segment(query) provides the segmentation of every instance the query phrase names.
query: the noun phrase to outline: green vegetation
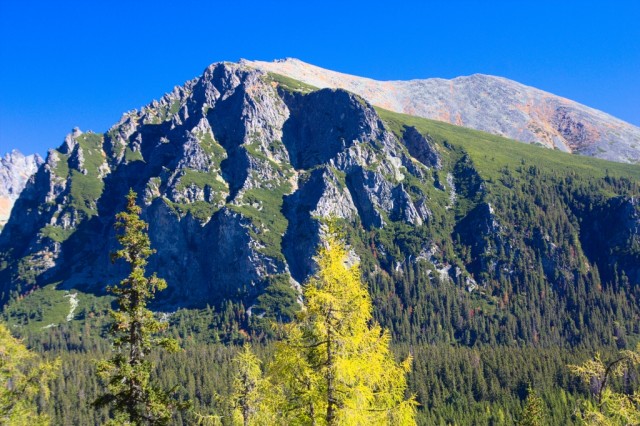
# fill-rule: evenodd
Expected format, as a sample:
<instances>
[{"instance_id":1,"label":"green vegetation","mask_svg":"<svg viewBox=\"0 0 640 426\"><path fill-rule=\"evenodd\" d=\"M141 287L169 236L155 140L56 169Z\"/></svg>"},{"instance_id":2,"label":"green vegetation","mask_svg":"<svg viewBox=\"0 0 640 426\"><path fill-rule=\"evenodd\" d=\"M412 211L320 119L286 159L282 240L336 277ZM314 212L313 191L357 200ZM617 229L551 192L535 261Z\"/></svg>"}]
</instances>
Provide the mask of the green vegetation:
<instances>
[{"instance_id":1,"label":"green vegetation","mask_svg":"<svg viewBox=\"0 0 640 426\"><path fill-rule=\"evenodd\" d=\"M401 169L405 177L401 183L414 201L425 199L432 214L421 227L386 218L383 229L364 229L360 223L341 222L349 245L360 258L360 277L371 298L370 327L378 322L395 360L414 358L405 386L418 403L415 419L419 425L501 425L526 424L575 425L593 415L613 418L620 413L635 413L632 396L640 387L638 366L628 363L608 380L599 398L590 385L603 379L594 376L640 342L640 287L637 278L640 250L637 234L616 228L629 199L640 196L640 167L569 155L442 123L378 110L387 125L400 138L407 124L433 139L442 160L442 171L415 165L419 173ZM282 335L280 323L307 317L314 312L299 313L298 293L291 285L288 275L271 276L247 299L223 300L215 306L197 310L181 309L164 315L170 325L161 336L176 338L185 350L170 354L152 347L146 359L152 363L148 378L165 390L179 383L175 390L178 400L192 400L197 413L209 413L222 424L230 424L233 418L260 423L251 408L264 404L265 384L284 407L292 401L275 389L270 362L283 342L309 342L322 327L308 326L299 340ZM2 314L9 325L35 351L61 357L63 373L53 381L53 405L39 407L54 423L101 424L108 420L109 412L88 407L83 401L95 399L100 388L93 360L111 354L110 340L105 339L106 311L112 299L78 292L79 305L71 321L65 321L71 304L63 291L49 287L23 287L34 292L13 298ZM263 244L262 253L281 261L281 239L289 224L282 213L283 197L292 190L287 183L264 182L263 188L241 192L240 204L228 206L252 221L252 237ZM198 201L191 204L170 204L180 215L190 213L206 221L219 206ZM318 402L328 386L321 370L305 369L318 392L299 396L299 400ZM39 257L22 258L19 270L25 284L35 284ZM308 367L325 355L299 345L288 346L304 362L288 364ZM184 174L180 187L213 185L212 175L193 171ZM201 135L200 142L206 152L222 160L226 152L208 135ZM295 81L269 76L285 90L311 91ZM79 201L88 210L97 191L77 188ZM170 422L177 424L194 424L193 415L176 411ZM45 227L41 234L56 241L67 238L57 227ZM254 141L245 147L258 160L269 161ZM567 365L582 366L590 381L578 379ZM322 402L318 421L326 422L328 403ZM287 167L270 162L285 179L289 177ZM340 184L346 186L347 175L334 170ZM251 341L251 352L239 347ZM87 150L97 141L84 140ZM68 167L66 155L58 167ZM286 412L301 414L301 406ZM301 390L289 385L290 394ZM638 422L629 416L626 423Z\"/></svg>"},{"instance_id":2,"label":"green vegetation","mask_svg":"<svg viewBox=\"0 0 640 426\"><path fill-rule=\"evenodd\" d=\"M205 172L186 169L181 177L180 176L179 182L176 186L177 190L181 191L192 185L203 189L207 187L207 186L217 194L221 194L228 193L228 185L223 180L219 180L219 174L215 172ZM222 197L217 197L221 200L225 199Z\"/></svg>"},{"instance_id":3,"label":"green vegetation","mask_svg":"<svg viewBox=\"0 0 640 426\"><path fill-rule=\"evenodd\" d=\"M635 179L640 179L640 168L636 165L611 162L590 157L574 155L518 142L502 137L475 130L456 126L442 122L393 112L376 107L376 111L394 133L398 136L402 135L404 126L414 126L421 133L430 135L441 147L446 142L460 147L471 156L482 178L489 181L498 179L500 171L504 166L513 169L523 165L533 165L547 171L553 171L561 173L567 173L589 179L603 178L608 175L623 176Z\"/></svg>"},{"instance_id":4,"label":"green vegetation","mask_svg":"<svg viewBox=\"0 0 640 426\"><path fill-rule=\"evenodd\" d=\"M309 93L318 90L318 88L314 86L305 83L280 74L274 73L267 73L267 81L273 82L285 90L293 92Z\"/></svg>"},{"instance_id":5,"label":"green vegetation","mask_svg":"<svg viewBox=\"0 0 640 426\"><path fill-rule=\"evenodd\" d=\"M244 205L229 205L230 208L242 214L251 220L254 225L258 228L258 232L251 231L252 237L261 242L265 246L258 249L265 255L275 259L284 260L281 250L282 237L286 231L288 223L282 212L283 197L291 192L290 184L287 182L272 189L262 188L253 188L246 191L243 195L242 201Z\"/></svg>"},{"instance_id":6,"label":"green vegetation","mask_svg":"<svg viewBox=\"0 0 640 426\"><path fill-rule=\"evenodd\" d=\"M65 241L72 235L75 230L71 228L65 229L59 226L48 225L42 229L40 233L42 237L47 238L60 243Z\"/></svg>"},{"instance_id":7,"label":"green vegetation","mask_svg":"<svg viewBox=\"0 0 640 426\"><path fill-rule=\"evenodd\" d=\"M97 201L100 197L104 188L104 183L100 178L95 175L86 175L76 170L71 170L71 188L70 192L71 198L71 206L84 213L89 217L97 214Z\"/></svg>"},{"instance_id":8,"label":"green vegetation","mask_svg":"<svg viewBox=\"0 0 640 426\"><path fill-rule=\"evenodd\" d=\"M128 145L125 149L125 152L124 157L126 162L129 163L137 161L144 161L141 152L137 151L133 151Z\"/></svg>"},{"instance_id":9,"label":"green vegetation","mask_svg":"<svg viewBox=\"0 0 640 426\"><path fill-rule=\"evenodd\" d=\"M48 362L40 360L37 354L31 352L18 340L14 338L4 324L0 324L0 423L5 425L22 426L45 426L50 424L49 416L41 410L42 406L48 402L50 395L48 383L57 373L60 366L59 361Z\"/></svg>"},{"instance_id":10,"label":"green vegetation","mask_svg":"<svg viewBox=\"0 0 640 426\"><path fill-rule=\"evenodd\" d=\"M226 152L222 146L214 140L211 132L204 132L196 134L201 147L210 158L217 160L218 164L226 157Z\"/></svg>"},{"instance_id":11,"label":"green vegetation","mask_svg":"<svg viewBox=\"0 0 640 426\"><path fill-rule=\"evenodd\" d=\"M68 156L59 152L60 151L55 151L56 155L60 158L59 159L56 164L54 171L55 175L63 179L65 179L69 176Z\"/></svg>"},{"instance_id":12,"label":"green vegetation","mask_svg":"<svg viewBox=\"0 0 640 426\"><path fill-rule=\"evenodd\" d=\"M212 217L215 212L219 210L219 205L200 200L189 203L174 203L167 200L164 200L168 205L174 209L179 216L183 217L190 213L195 218L202 222L206 222Z\"/></svg>"},{"instance_id":13,"label":"green vegetation","mask_svg":"<svg viewBox=\"0 0 640 426\"><path fill-rule=\"evenodd\" d=\"M110 360L98 362L97 375L105 383L107 391L94 401L97 407L111 406L115 415L113 424L129 423L135 425L160 425L169 424L174 410L185 408L185 404L172 400L170 396L172 392L163 390L152 384L150 380L153 364L147 359L152 350L161 348L171 353L179 352L177 340L167 337L156 336L167 329L168 323L157 320L152 312L146 307L157 291L165 290L167 283L154 274L150 277L145 276L147 260L155 251L150 248L150 241L147 234L148 224L140 219L141 209L136 203L137 194L130 189L127 199L127 211L117 214L115 227L122 230L117 239L122 248L111 254L113 260L122 259L130 265L130 274L116 286L108 288L116 296L119 309L111 312L113 323L110 329L110 334L113 339L114 355Z\"/></svg>"}]
</instances>

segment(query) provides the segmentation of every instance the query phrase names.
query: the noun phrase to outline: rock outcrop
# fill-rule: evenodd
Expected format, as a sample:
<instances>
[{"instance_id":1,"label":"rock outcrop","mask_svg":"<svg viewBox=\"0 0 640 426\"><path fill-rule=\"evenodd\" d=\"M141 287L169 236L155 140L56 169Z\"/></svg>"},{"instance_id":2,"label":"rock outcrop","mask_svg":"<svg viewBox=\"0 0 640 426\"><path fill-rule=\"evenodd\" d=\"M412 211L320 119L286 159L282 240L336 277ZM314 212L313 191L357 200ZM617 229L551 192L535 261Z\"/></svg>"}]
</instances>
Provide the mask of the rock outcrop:
<instances>
[{"instance_id":1,"label":"rock outcrop","mask_svg":"<svg viewBox=\"0 0 640 426\"><path fill-rule=\"evenodd\" d=\"M0 230L5 225L9 217L15 201L25 186L27 181L36 171L43 162L42 158L37 154L30 155L26 156L17 150L13 150L0 159Z\"/></svg>"}]
</instances>

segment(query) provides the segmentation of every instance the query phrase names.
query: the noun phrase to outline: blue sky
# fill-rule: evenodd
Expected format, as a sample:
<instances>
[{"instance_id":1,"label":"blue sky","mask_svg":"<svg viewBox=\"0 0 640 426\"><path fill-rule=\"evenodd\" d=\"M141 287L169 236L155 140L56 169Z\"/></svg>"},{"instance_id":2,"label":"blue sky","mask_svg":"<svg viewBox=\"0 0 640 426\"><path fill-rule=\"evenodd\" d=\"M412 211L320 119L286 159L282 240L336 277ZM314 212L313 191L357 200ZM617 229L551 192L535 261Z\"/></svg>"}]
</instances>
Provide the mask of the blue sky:
<instances>
[{"instance_id":1,"label":"blue sky","mask_svg":"<svg viewBox=\"0 0 640 426\"><path fill-rule=\"evenodd\" d=\"M282 1L182 0L178 2L146 1L62 1L0 0L0 146L0 154L16 147L26 153L38 152L45 155L47 148L57 147L72 127L103 132L116 122L124 111L138 108L200 73L210 63L224 60L235 61L241 58L268 60L292 56L326 68L377 79L448 78L476 73L499 75L561 95L609 113L635 125L640 125L640 1L421 1L417 2L335 1Z\"/></svg>"}]
</instances>

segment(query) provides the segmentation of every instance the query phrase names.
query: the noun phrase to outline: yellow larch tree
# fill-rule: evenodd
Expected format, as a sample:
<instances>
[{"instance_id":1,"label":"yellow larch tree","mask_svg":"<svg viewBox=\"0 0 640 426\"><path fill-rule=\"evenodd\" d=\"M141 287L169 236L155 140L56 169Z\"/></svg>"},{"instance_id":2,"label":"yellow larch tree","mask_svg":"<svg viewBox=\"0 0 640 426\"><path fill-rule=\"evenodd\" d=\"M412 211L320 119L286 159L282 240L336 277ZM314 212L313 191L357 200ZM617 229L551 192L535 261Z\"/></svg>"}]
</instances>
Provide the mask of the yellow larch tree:
<instances>
[{"instance_id":1,"label":"yellow larch tree","mask_svg":"<svg viewBox=\"0 0 640 426\"><path fill-rule=\"evenodd\" d=\"M280 409L281 417L286 424L339 425L415 425L416 402L413 397L407 397L406 374L410 371L411 357L401 363L396 362L390 350L390 337L388 332L372 321L372 305L370 296L362 282L358 264L348 266L348 250L331 226L317 257L318 273L303 286L304 307L295 321L285 327L285 339L279 344L270 370L272 379L279 388L286 406Z\"/></svg>"}]
</instances>

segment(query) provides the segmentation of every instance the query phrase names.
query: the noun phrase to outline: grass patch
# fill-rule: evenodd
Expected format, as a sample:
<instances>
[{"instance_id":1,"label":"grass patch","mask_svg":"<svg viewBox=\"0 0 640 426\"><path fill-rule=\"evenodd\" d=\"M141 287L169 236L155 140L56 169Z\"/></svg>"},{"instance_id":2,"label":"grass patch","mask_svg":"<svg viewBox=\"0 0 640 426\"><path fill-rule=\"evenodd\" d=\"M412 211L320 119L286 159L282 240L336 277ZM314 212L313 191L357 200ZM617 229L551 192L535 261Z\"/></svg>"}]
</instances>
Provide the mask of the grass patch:
<instances>
[{"instance_id":1,"label":"grass patch","mask_svg":"<svg viewBox=\"0 0 640 426\"><path fill-rule=\"evenodd\" d=\"M109 308L113 298L109 296L96 296L76 290L66 291L57 289L58 283L47 285L25 296L10 302L3 310L2 317L11 329L21 335L45 332L48 328L71 322L79 326L90 317L104 314ZM72 321L66 321L72 309L71 298L72 293L79 302L72 313Z\"/></svg>"},{"instance_id":2,"label":"grass patch","mask_svg":"<svg viewBox=\"0 0 640 426\"><path fill-rule=\"evenodd\" d=\"M53 170L56 176L66 179L69 175L68 155L63 154L56 150L55 152L59 158Z\"/></svg>"},{"instance_id":3,"label":"grass patch","mask_svg":"<svg viewBox=\"0 0 640 426\"><path fill-rule=\"evenodd\" d=\"M96 202L101 196L104 186L104 182L96 176L85 175L76 170L71 170L71 187L70 194L71 198L70 202L71 206L80 211L84 212L87 216L91 216L97 213L97 207Z\"/></svg>"},{"instance_id":4,"label":"grass patch","mask_svg":"<svg viewBox=\"0 0 640 426\"><path fill-rule=\"evenodd\" d=\"M275 259L284 260L282 253L282 237L286 231L288 224L287 220L282 213L283 197L291 191L290 185L286 183L272 189L262 188L253 188L244 193L243 197L244 205L229 205L230 208L240 213L251 220L254 225L258 228L258 232L252 232L252 237L261 242L264 246L259 251L267 256Z\"/></svg>"},{"instance_id":5,"label":"grass patch","mask_svg":"<svg viewBox=\"0 0 640 426\"><path fill-rule=\"evenodd\" d=\"M211 132L199 132L195 135L201 147L210 158L215 159L218 165L219 165L221 161L227 157L226 152L222 146L215 141Z\"/></svg>"},{"instance_id":6,"label":"grass patch","mask_svg":"<svg viewBox=\"0 0 640 426\"><path fill-rule=\"evenodd\" d=\"M318 90L319 88L291 78L280 74L274 73L267 73L267 81L276 83L280 87L285 90L293 92L309 93Z\"/></svg>"},{"instance_id":7,"label":"grass patch","mask_svg":"<svg viewBox=\"0 0 640 426\"><path fill-rule=\"evenodd\" d=\"M197 219L203 222L209 220L215 212L219 210L219 205L206 202L207 201L195 201L191 203L176 203L165 200L165 202L177 212L182 218L189 213Z\"/></svg>"},{"instance_id":8,"label":"grass patch","mask_svg":"<svg viewBox=\"0 0 640 426\"><path fill-rule=\"evenodd\" d=\"M190 186L193 185L203 189L208 186L217 194L220 193L227 193L229 189L225 181L221 181L216 177L220 176L215 172L207 172L185 169L176 187L177 190L181 191ZM220 197L223 199L224 195Z\"/></svg>"},{"instance_id":9,"label":"grass patch","mask_svg":"<svg viewBox=\"0 0 640 426\"><path fill-rule=\"evenodd\" d=\"M44 238L48 238L56 242L60 243L66 241L73 233L76 229L65 229L58 226L48 225L40 230L40 235Z\"/></svg>"},{"instance_id":10,"label":"grass patch","mask_svg":"<svg viewBox=\"0 0 640 426\"><path fill-rule=\"evenodd\" d=\"M559 172L572 173L588 178L604 178L607 174L640 179L640 168L636 165L617 163L590 157L575 155L523 143L506 138L433 120L393 112L376 107L376 111L391 130L401 139L404 125L414 126L419 132L430 135L440 146L444 146L446 142L462 148L469 154L481 176L484 180L493 179L497 180L500 176L500 170L505 166L514 169L525 164L535 166L553 173Z\"/></svg>"},{"instance_id":11,"label":"grass patch","mask_svg":"<svg viewBox=\"0 0 640 426\"><path fill-rule=\"evenodd\" d=\"M144 161L142 154L138 151L133 151L128 145L125 149L125 152L124 157L126 162L129 163L137 161Z\"/></svg>"}]
</instances>

